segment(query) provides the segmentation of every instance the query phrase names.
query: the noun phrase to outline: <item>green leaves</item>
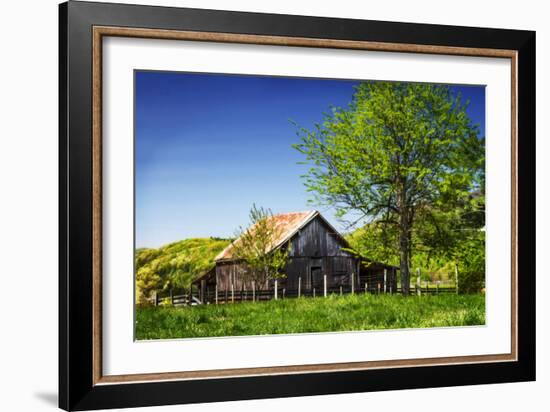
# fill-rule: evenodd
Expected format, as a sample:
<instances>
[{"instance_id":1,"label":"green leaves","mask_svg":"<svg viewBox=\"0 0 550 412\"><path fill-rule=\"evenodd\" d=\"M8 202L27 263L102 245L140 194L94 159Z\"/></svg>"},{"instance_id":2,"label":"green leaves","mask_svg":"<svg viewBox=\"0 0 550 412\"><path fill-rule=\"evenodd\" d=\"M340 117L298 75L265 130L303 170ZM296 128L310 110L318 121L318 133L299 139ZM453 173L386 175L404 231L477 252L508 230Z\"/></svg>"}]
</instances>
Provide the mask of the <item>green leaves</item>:
<instances>
[{"instance_id":1,"label":"green leaves","mask_svg":"<svg viewBox=\"0 0 550 412\"><path fill-rule=\"evenodd\" d=\"M422 200L432 200L444 192L448 195L451 190L457 190L461 193L471 186L483 166L483 140L477 138L476 128L471 125L458 98L454 101L447 86L406 83L368 82L358 86L352 102L347 109L334 109L332 113L326 114L322 125L311 131L299 128L300 143L294 145L306 158L311 167L305 180L308 189L321 195L322 201L345 212L358 209L365 212L371 209L373 204L395 204L395 193L399 190L407 191L407 204L402 207L410 207ZM397 188L397 181L404 182L405 187Z\"/></svg>"}]
</instances>

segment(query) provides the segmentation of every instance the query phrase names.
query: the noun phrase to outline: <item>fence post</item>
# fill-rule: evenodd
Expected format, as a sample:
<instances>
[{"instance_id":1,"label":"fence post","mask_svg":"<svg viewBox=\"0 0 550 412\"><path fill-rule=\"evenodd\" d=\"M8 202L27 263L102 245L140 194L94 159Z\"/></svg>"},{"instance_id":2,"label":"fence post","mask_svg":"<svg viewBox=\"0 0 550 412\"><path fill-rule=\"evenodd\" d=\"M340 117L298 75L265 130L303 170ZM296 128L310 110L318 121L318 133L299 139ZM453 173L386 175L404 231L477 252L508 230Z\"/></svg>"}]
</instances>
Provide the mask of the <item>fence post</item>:
<instances>
[{"instance_id":1,"label":"fence post","mask_svg":"<svg viewBox=\"0 0 550 412\"><path fill-rule=\"evenodd\" d=\"M365 295L368 291L368 284L366 280L365 283Z\"/></svg>"},{"instance_id":2,"label":"fence post","mask_svg":"<svg viewBox=\"0 0 550 412\"><path fill-rule=\"evenodd\" d=\"M255 281L252 281L252 299L253 301L257 300L255 298Z\"/></svg>"},{"instance_id":3,"label":"fence post","mask_svg":"<svg viewBox=\"0 0 550 412\"><path fill-rule=\"evenodd\" d=\"M301 282L302 284L301 280L302 280L301 276L299 276L298 281L298 299L301 295Z\"/></svg>"},{"instance_id":4,"label":"fence post","mask_svg":"<svg viewBox=\"0 0 550 412\"><path fill-rule=\"evenodd\" d=\"M416 287L417 295L420 296L421 296L421 283L420 285L421 273L420 268L417 268L417 276Z\"/></svg>"},{"instance_id":5,"label":"fence post","mask_svg":"<svg viewBox=\"0 0 550 412\"><path fill-rule=\"evenodd\" d=\"M314 287L313 289L313 297L317 296L316 295L316 291Z\"/></svg>"},{"instance_id":6,"label":"fence post","mask_svg":"<svg viewBox=\"0 0 550 412\"><path fill-rule=\"evenodd\" d=\"M216 282L215 289L215 304L218 305L218 286Z\"/></svg>"},{"instance_id":7,"label":"fence post","mask_svg":"<svg viewBox=\"0 0 550 412\"><path fill-rule=\"evenodd\" d=\"M286 288L283 288L282 294L282 298L285 299L286 292Z\"/></svg>"},{"instance_id":8,"label":"fence post","mask_svg":"<svg viewBox=\"0 0 550 412\"><path fill-rule=\"evenodd\" d=\"M154 297L154 306L158 306L158 292L155 291L154 294L153 299Z\"/></svg>"},{"instance_id":9,"label":"fence post","mask_svg":"<svg viewBox=\"0 0 550 412\"><path fill-rule=\"evenodd\" d=\"M325 275L327 274L323 275L324 289L324 297L328 296L327 295L327 275Z\"/></svg>"},{"instance_id":10,"label":"fence post","mask_svg":"<svg viewBox=\"0 0 550 412\"><path fill-rule=\"evenodd\" d=\"M377 287L377 294L380 294L381 286L380 282L378 282Z\"/></svg>"},{"instance_id":11,"label":"fence post","mask_svg":"<svg viewBox=\"0 0 550 412\"><path fill-rule=\"evenodd\" d=\"M274 284L274 299L277 300L278 298L278 283L277 279L275 279Z\"/></svg>"},{"instance_id":12,"label":"fence post","mask_svg":"<svg viewBox=\"0 0 550 412\"><path fill-rule=\"evenodd\" d=\"M340 296L344 295L343 294L343 288L341 284L340 286Z\"/></svg>"},{"instance_id":13,"label":"fence post","mask_svg":"<svg viewBox=\"0 0 550 412\"><path fill-rule=\"evenodd\" d=\"M355 275L352 271L351 278L351 293L354 294L355 279Z\"/></svg>"},{"instance_id":14,"label":"fence post","mask_svg":"<svg viewBox=\"0 0 550 412\"><path fill-rule=\"evenodd\" d=\"M233 304L234 302L234 283L231 283L231 298Z\"/></svg>"},{"instance_id":15,"label":"fence post","mask_svg":"<svg viewBox=\"0 0 550 412\"><path fill-rule=\"evenodd\" d=\"M455 278L456 294L458 294L459 289L458 272L458 264L455 264Z\"/></svg>"},{"instance_id":16,"label":"fence post","mask_svg":"<svg viewBox=\"0 0 550 412\"><path fill-rule=\"evenodd\" d=\"M387 269L384 269L384 293L388 292L387 291Z\"/></svg>"}]
</instances>

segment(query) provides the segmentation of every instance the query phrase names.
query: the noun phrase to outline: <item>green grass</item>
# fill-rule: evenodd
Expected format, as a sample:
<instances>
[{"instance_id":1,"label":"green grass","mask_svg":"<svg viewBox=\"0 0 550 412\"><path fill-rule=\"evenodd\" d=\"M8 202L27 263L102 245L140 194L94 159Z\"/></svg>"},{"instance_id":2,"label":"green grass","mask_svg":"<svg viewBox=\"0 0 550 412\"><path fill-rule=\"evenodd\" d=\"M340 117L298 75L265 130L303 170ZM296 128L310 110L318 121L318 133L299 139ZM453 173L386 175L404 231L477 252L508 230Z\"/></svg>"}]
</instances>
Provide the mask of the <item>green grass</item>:
<instances>
[{"instance_id":1,"label":"green grass","mask_svg":"<svg viewBox=\"0 0 550 412\"><path fill-rule=\"evenodd\" d=\"M363 295L352 295L291 299L263 302L248 302L232 304L209 305L188 307L157 307L137 308L136 319L136 338L139 340L277 334L386 329L440 327L476 325L485 325L485 296L481 294L473 295L459 295L415 296L405 297L398 295Z\"/></svg>"}]
</instances>

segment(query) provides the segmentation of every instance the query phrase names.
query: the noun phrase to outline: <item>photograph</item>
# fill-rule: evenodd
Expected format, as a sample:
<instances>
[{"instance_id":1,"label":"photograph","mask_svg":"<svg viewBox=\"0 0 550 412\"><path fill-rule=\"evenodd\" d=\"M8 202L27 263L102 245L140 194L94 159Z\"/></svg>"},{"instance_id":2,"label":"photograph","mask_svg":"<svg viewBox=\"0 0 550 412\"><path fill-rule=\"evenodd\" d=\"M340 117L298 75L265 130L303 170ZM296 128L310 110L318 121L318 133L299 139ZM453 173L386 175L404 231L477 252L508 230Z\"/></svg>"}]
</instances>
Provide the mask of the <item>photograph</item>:
<instances>
[{"instance_id":1,"label":"photograph","mask_svg":"<svg viewBox=\"0 0 550 412\"><path fill-rule=\"evenodd\" d=\"M134 340L179 339L427 328L483 327L486 323L485 252L485 147L486 87L482 84L443 84L360 79L342 79L142 70L134 69L134 298Z\"/></svg>"}]
</instances>

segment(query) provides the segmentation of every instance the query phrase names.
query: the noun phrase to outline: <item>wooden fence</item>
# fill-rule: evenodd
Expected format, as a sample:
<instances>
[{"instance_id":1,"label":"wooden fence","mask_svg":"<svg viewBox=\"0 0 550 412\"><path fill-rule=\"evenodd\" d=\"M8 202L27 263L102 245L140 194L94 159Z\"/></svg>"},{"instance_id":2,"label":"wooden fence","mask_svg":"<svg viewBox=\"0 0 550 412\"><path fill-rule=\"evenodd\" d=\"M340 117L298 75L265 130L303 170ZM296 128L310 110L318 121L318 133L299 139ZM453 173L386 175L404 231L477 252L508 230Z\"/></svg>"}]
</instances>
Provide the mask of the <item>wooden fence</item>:
<instances>
[{"instance_id":1,"label":"wooden fence","mask_svg":"<svg viewBox=\"0 0 550 412\"><path fill-rule=\"evenodd\" d=\"M402 288L398 284L393 291L392 286L383 282L369 283L368 279L363 285L350 285L328 286L325 275L322 287L304 290L300 287L296 289L287 289L279 286L277 280L271 289L248 289L237 290L233 288L229 290L219 291L215 288L204 291L193 290L178 294L172 292L167 295L155 294L151 300L154 305L170 305L175 306L209 304L221 304L254 301L261 301L305 297L326 297L330 295L359 294L402 294ZM418 295L457 294L457 286L449 282L424 282L418 281L410 286L410 295Z\"/></svg>"}]
</instances>

